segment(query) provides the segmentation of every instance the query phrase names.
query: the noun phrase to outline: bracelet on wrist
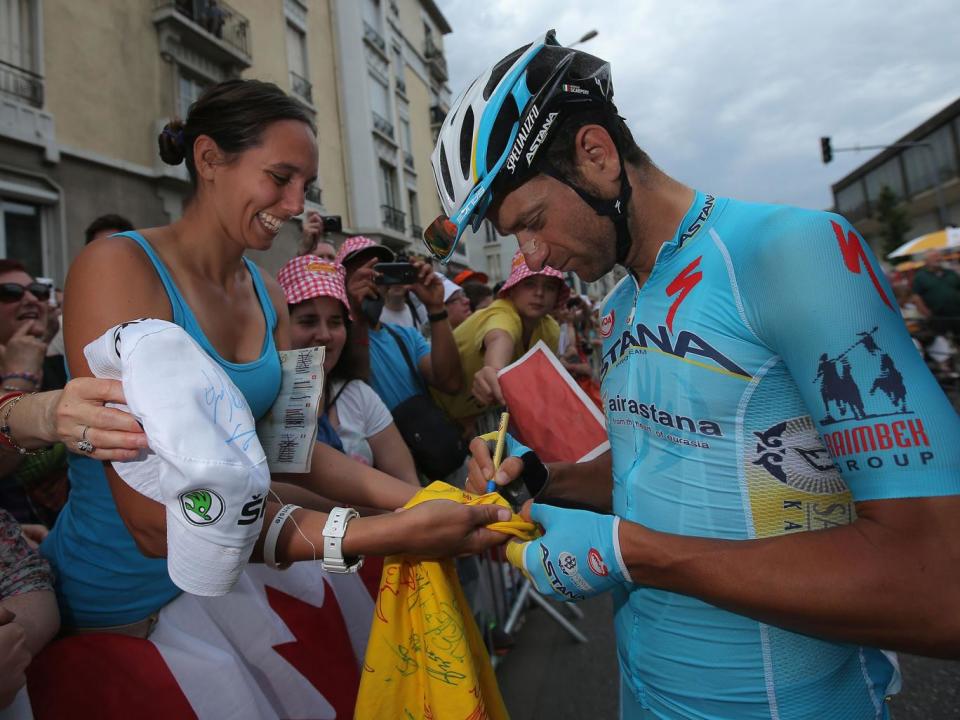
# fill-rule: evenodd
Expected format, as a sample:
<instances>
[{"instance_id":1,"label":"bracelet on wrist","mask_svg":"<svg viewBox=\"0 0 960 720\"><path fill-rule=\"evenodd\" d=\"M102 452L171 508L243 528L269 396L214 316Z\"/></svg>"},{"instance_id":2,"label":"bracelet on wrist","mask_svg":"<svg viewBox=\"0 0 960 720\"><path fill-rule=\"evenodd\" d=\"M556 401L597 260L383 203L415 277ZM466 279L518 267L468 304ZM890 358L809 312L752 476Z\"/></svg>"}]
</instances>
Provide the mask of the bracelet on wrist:
<instances>
[{"instance_id":1,"label":"bracelet on wrist","mask_svg":"<svg viewBox=\"0 0 960 720\"><path fill-rule=\"evenodd\" d=\"M21 380L32 383L33 386L39 386L41 381L40 376L34 373L28 372L12 372L0 374L0 383L6 384L7 380Z\"/></svg>"},{"instance_id":2,"label":"bracelet on wrist","mask_svg":"<svg viewBox=\"0 0 960 720\"><path fill-rule=\"evenodd\" d=\"M20 390L10 393L0 398L0 445L8 449L13 450L22 455L34 455L45 451L46 448L42 448L30 450L22 446L16 439L13 434L9 421L10 416L14 408L26 394ZM26 393L31 395L36 393Z\"/></svg>"},{"instance_id":3,"label":"bracelet on wrist","mask_svg":"<svg viewBox=\"0 0 960 720\"><path fill-rule=\"evenodd\" d=\"M427 317L429 322L433 323L442 321L448 319L448 313L445 308L438 312L434 313L430 313Z\"/></svg>"},{"instance_id":4,"label":"bracelet on wrist","mask_svg":"<svg viewBox=\"0 0 960 720\"><path fill-rule=\"evenodd\" d=\"M280 535L281 531L287 520L291 518L294 511L300 509L301 506L290 504L285 504L272 519L264 540L263 551L264 564L273 569L283 570L289 567L290 563L279 564L276 560L276 548Z\"/></svg>"}]
</instances>

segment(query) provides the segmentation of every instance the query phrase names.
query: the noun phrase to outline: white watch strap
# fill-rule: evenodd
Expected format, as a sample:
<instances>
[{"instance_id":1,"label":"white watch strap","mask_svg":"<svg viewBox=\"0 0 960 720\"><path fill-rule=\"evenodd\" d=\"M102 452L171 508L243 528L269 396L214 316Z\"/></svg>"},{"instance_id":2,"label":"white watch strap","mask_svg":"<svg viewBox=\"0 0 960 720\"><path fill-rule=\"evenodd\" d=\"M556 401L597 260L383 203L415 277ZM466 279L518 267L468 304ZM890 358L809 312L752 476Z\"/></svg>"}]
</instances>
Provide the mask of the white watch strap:
<instances>
[{"instance_id":1,"label":"white watch strap","mask_svg":"<svg viewBox=\"0 0 960 720\"><path fill-rule=\"evenodd\" d=\"M342 551L342 540L350 520L360 515L354 508L337 507L330 512L323 530L323 554L322 567L329 572L338 573L355 572L362 564L364 558L360 557L354 564L348 566L344 559Z\"/></svg>"},{"instance_id":2,"label":"white watch strap","mask_svg":"<svg viewBox=\"0 0 960 720\"><path fill-rule=\"evenodd\" d=\"M269 567L275 569L285 569L289 567L291 563L287 563L281 566L276 563L276 547L280 533L286 521L291 517L293 512L302 507L292 504L286 504L279 510L270 523L264 542L263 551L263 555L264 563Z\"/></svg>"}]
</instances>

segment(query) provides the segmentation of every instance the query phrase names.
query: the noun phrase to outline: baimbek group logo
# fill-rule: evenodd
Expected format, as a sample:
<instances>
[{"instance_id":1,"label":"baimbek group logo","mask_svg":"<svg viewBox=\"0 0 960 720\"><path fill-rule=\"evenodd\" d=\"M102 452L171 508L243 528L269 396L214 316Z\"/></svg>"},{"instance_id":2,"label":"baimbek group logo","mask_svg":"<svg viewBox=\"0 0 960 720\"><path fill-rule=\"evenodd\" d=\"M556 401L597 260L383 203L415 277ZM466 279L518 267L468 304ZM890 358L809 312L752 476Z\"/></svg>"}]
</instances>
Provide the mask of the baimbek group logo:
<instances>
[{"instance_id":1,"label":"baimbek group logo","mask_svg":"<svg viewBox=\"0 0 960 720\"><path fill-rule=\"evenodd\" d=\"M859 333L851 344L837 353L823 352L819 358L814 382L818 384L824 413L818 421L827 447L840 473L891 467L914 467L926 465L934 456L923 420L910 404L909 394L902 375L892 357L881 347L876 338L878 327Z\"/></svg>"}]
</instances>

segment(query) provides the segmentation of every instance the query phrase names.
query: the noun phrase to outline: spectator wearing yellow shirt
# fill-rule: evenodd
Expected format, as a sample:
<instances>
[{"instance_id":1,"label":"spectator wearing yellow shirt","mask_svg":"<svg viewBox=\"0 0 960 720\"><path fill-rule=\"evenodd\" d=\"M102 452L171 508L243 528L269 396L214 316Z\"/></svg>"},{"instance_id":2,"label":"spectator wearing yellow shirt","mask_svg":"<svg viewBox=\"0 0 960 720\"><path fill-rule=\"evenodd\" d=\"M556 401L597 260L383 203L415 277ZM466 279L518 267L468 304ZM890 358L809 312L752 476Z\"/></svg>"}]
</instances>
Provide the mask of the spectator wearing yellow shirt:
<instances>
[{"instance_id":1,"label":"spectator wearing yellow shirt","mask_svg":"<svg viewBox=\"0 0 960 720\"><path fill-rule=\"evenodd\" d=\"M485 308L474 313L455 329L454 336L460 356L464 380L461 392L454 396L436 392L435 398L452 418L465 421L481 413L488 406L503 405L504 401L496 373L518 359L541 339L556 353L559 340L559 325L549 314L557 302L565 303L570 293L561 273L546 266L539 272L529 269L519 251L513 257L511 274L498 293L498 299Z\"/></svg>"}]
</instances>

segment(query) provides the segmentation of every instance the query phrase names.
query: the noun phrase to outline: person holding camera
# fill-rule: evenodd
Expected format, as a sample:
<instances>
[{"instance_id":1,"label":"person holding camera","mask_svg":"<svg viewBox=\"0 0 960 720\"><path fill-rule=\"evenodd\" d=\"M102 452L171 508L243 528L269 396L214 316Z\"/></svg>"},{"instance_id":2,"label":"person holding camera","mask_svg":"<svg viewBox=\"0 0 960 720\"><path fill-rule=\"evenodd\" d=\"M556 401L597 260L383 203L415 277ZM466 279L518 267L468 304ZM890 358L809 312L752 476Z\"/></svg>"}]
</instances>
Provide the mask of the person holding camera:
<instances>
[{"instance_id":1,"label":"person holding camera","mask_svg":"<svg viewBox=\"0 0 960 720\"><path fill-rule=\"evenodd\" d=\"M411 263L381 262L393 258L392 251L366 238L357 237L346 240L338 255L346 269L346 285L354 321L351 333L354 345L368 348L369 382L391 412L400 432L411 451L419 471L431 479L443 478L459 468L466 456L466 446L458 430L436 405L429 393L430 389L453 394L461 389L462 375L459 355L444 303L444 285L429 263L418 261ZM417 329L384 322L382 314L386 290L397 285L407 285L426 308L431 331L431 341L426 340Z\"/></svg>"},{"instance_id":2,"label":"person holding camera","mask_svg":"<svg viewBox=\"0 0 960 720\"><path fill-rule=\"evenodd\" d=\"M331 262L336 258L337 251L333 244L327 239L330 232L339 231L341 226L340 218L336 216L324 216L315 210L306 211L303 222L300 246L297 255L312 255Z\"/></svg>"}]
</instances>

